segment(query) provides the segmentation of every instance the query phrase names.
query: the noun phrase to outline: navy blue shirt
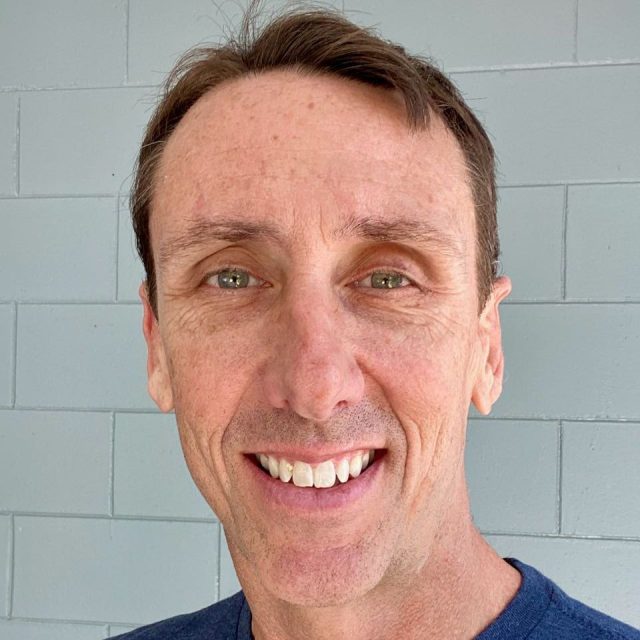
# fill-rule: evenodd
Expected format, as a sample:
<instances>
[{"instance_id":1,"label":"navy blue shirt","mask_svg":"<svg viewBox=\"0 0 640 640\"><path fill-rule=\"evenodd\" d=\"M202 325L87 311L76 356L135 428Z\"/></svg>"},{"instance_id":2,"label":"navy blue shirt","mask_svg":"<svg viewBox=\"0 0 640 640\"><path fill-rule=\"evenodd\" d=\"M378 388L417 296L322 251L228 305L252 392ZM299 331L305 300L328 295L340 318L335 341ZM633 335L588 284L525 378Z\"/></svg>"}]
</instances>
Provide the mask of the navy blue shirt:
<instances>
[{"instance_id":1,"label":"navy blue shirt","mask_svg":"<svg viewBox=\"0 0 640 640\"><path fill-rule=\"evenodd\" d=\"M640 631L595 610L569 597L555 584L532 567L511 558L504 559L521 572L522 581L518 592L497 619L478 636L475 640L640 640ZM117 640L252 640L251 627L251 613L242 591L229 598L196 612L179 616L139 628L131 632L117 636Z\"/></svg>"}]
</instances>

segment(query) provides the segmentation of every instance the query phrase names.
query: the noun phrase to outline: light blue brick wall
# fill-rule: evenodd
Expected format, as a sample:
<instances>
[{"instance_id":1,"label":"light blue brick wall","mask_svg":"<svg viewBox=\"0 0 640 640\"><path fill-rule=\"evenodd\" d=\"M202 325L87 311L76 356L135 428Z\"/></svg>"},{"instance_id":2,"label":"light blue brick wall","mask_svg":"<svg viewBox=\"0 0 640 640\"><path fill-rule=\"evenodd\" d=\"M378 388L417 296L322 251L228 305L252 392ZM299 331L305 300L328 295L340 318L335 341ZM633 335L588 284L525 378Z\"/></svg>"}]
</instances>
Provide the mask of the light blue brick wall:
<instances>
[{"instance_id":1,"label":"light blue brick wall","mask_svg":"<svg viewBox=\"0 0 640 640\"><path fill-rule=\"evenodd\" d=\"M0 300L27 302L31 300L37 301L74 302L83 300L112 302L115 291L115 270L117 213L114 198L14 198L0 200L0 271L2 275L0 282Z\"/></svg>"},{"instance_id":2,"label":"light blue brick wall","mask_svg":"<svg viewBox=\"0 0 640 640\"><path fill-rule=\"evenodd\" d=\"M0 449L0 500L3 510L77 514L110 514L110 458L112 434L112 420L109 413L0 410L0 442L4 445Z\"/></svg>"},{"instance_id":3,"label":"light blue brick wall","mask_svg":"<svg viewBox=\"0 0 640 640\"><path fill-rule=\"evenodd\" d=\"M13 405L14 400L15 358L15 323L16 317L14 304L0 304L0 407Z\"/></svg>"},{"instance_id":4,"label":"light blue brick wall","mask_svg":"<svg viewBox=\"0 0 640 640\"><path fill-rule=\"evenodd\" d=\"M126 189L126 182L129 177L144 124L149 119L153 90L124 87L82 90L29 91L21 94L20 113L19 183L21 195L48 195L117 194L120 189Z\"/></svg>"},{"instance_id":5,"label":"light blue brick wall","mask_svg":"<svg viewBox=\"0 0 640 640\"><path fill-rule=\"evenodd\" d=\"M146 393L145 354L137 289L142 272L136 257L126 203L132 163L158 84L177 56L190 45L218 38L239 15L235 3L221 3L224 13L208 0L58 0L5 0L0 9L0 360L0 638L101 638L229 596L238 586L222 530L189 478L171 416L159 415ZM434 56L456 81L491 133L498 152L503 270L514 279L514 291L503 312L507 373L504 392L491 417L470 420L466 460L475 521L498 551L535 564L572 594L635 625L640 625L640 270L640 5L634 0L543 0L539 2L436 0L344 0L348 15L417 51Z\"/></svg>"},{"instance_id":6,"label":"light blue brick wall","mask_svg":"<svg viewBox=\"0 0 640 640\"><path fill-rule=\"evenodd\" d=\"M114 456L114 514L120 516L146 516L153 517L216 520L216 517L195 486L189 475L182 455L174 414L117 413L115 417Z\"/></svg>"},{"instance_id":7,"label":"light blue brick wall","mask_svg":"<svg viewBox=\"0 0 640 640\"><path fill-rule=\"evenodd\" d=\"M17 189L16 179L17 175L17 142L18 120L18 99L16 95L11 93L0 93L0 196L7 195L14 195Z\"/></svg>"}]
</instances>

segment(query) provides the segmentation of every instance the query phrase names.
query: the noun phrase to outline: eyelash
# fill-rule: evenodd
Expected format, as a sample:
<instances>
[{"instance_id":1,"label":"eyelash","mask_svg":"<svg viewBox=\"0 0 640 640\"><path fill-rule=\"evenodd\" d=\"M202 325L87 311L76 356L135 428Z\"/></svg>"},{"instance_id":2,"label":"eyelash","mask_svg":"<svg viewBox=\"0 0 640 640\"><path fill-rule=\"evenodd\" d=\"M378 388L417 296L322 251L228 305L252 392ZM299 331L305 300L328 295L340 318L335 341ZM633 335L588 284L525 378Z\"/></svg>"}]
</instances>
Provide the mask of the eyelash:
<instances>
[{"instance_id":1,"label":"eyelash","mask_svg":"<svg viewBox=\"0 0 640 640\"><path fill-rule=\"evenodd\" d=\"M356 288L366 288L378 291L394 291L400 289L404 289L419 286L411 278L402 272L395 269L379 268L369 270L363 278L359 278L356 282ZM385 288L363 287L360 283L364 280L371 277L374 273L379 273L396 276L401 276L408 284L393 288ZM208 284L209 280L227 271L236 271L248 274L248 277L263 283L266 282L252 275L250 271L239 267L235 265L228 265L206 275L203 281L203 284L222 291L232 291L245 290L251 287L233 288L225 288Z\"/></svg>"}]
</instances>

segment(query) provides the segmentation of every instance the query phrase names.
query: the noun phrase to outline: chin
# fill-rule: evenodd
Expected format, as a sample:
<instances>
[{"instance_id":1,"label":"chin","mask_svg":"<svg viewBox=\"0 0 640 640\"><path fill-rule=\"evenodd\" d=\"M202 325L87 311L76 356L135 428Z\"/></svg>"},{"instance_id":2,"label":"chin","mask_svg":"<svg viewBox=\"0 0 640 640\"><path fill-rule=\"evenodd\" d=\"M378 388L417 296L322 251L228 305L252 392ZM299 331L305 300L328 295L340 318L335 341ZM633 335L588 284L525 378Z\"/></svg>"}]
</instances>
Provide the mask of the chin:
<instances>
[{"instance_id":1,"label":"chin","mask_svg":"<svg viewBox=\"0 0 640 640\"><path fill-rule=\"evenodd\" d=\"M363 554L356 548L349 546L319 551L307 550L302 551L287 549L282 551L273 561L258 567L265 572L261 578L265 588L279 599L294 605L308 607L327 607L343 605L358 599L375 588L383 578L384 570L382 563L377 562L368 554Z\"/></svg>"}]
</instances>

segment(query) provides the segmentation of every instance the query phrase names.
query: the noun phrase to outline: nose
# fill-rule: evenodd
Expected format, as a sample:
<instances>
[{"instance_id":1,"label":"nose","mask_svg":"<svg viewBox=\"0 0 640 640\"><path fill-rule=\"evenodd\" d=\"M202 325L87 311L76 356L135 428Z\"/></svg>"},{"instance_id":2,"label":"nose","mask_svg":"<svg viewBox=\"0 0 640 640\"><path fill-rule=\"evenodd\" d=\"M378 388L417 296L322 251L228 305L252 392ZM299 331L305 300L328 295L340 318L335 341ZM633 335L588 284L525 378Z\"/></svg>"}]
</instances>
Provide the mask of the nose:
<instances>
[{"instance_id":1,"label":"nose","mask_svg":"<svg viewBox=\"0 0 640 640\"><path fill-rule=\"evenodd\" d=\"M343 334L335 306L319 301L318 297L307 296L297 300L286 308L273 328L273 348L263 376L264 392L267 400L273 407L291 410L304 418L320 422L327 420L340 410L356 404L362 399L364 392L364 378L353 354L353 347Z\"/></svg>"}]
</instances>

